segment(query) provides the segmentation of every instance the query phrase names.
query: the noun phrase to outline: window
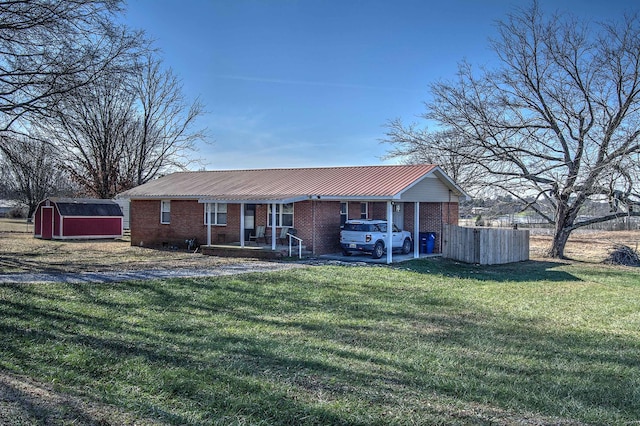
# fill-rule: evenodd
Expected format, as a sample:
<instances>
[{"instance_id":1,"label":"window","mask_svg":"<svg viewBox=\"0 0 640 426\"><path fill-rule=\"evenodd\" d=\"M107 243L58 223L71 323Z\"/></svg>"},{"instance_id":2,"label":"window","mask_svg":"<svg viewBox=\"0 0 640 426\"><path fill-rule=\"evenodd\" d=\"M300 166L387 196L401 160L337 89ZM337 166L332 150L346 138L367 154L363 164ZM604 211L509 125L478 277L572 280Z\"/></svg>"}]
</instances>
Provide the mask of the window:
<instances>
[{"instance_id":1,"label":"window","mask_svg":"<svg viewBox=\"0 0 640 426\"><path fill-rule=\"evenodd\" d=\"M170 222L170 201L168 200L162 200L161 203L161 211L160 222L163 224L169 224Z\"/></svg>"},{"instance_id":2,"label":"window","mask_svg":"<svg viewBox=\"0 0 640 426\"><path fill-rule=\"evenodd\" d=\"M293 226L293 220L294 206L292 202L287 204L276 204L276 227L285 226L289 227ZM268 226L272 226L272 204L270 204L268 214Z\"/></svg>"},{"instance_id":3,"label":"window","mask_svg":"<svg viewBox=\"0 0 640 426\"><path fill-rule=\"evenodd\" d=\"M348 203L346 202L341 202L340 205L340 226L343 227L345 223L348 219Z\"/></svg>"},{"instance_id":4,"label":"window","mask_svg":"<svg viewBox=\"0 0 640 426\"><path fill-rule=\"evenodd\" d=\"M209 217L211 225L227 225L227 203L206 203L205 206L204 224L206 225L210 224L207 219Z\"/></svg>"},{"instance_id":5,"label":"window","mask_svg":"<svg viewBox=\"0 0 640 426\"><path fill-rule=\"evenodd\" d=\"M368 203L364 202L362 203L361 204L361 211L360 218L363 219L367 219L368 217Z\"/></svg>"}]
</instances>

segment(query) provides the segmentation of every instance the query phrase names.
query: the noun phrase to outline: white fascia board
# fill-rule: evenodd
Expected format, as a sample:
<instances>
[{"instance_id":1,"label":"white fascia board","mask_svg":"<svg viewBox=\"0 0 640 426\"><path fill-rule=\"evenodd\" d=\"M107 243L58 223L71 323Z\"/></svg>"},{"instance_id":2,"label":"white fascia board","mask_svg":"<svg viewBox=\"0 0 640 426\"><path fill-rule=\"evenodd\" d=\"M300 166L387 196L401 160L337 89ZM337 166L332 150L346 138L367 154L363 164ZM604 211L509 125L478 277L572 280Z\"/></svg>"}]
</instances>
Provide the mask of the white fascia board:
<instances>
[{"instance_id":1,"label":"white fascia board","mask_svg":"<svg viewBox=\"0 0 640 426\"><path fill-rule=\"evenodd\" d=\"M316 196L312 196L311 199L314 199L328 201L339 201L343 202L348 201L362 201L360 202L368 201L372 202L381 201L391 201L400 200L399 194L392 196L321 196L323 195Z\"/></svg>"},{"instance_id":2,"label":"white fascia board","mask_svg":"<svg viewBox=\"0 0 640 426\"><path fill-rule=\"evenodd\" d=\"M299 196L297 197L293 197L278 199L225 199L205 198L197 199L199 203L216 203L239 204L243 203L246 204L284 204L293 203L310 199L306 196Z\"/></svg>"},{"instance_id":3,"label":"white fascia board","mask_svg":"<svg viewBox=\"0 0 640 426\"><path fill-rule=\"evenodd\" d=\"M106 218L112 219L117 218L123 218L123 215L115 216L102 216L96 215L92 216L82 215L60 215L61 218L66 219L71 219L76 218L85 219Z\"/></svg>"},{"instance_id":4,"label":"white fascia board","mask_svg":"<svg viewBox=\"0 0 640 426\"><path fill-rule=\"evenodd\" d=\"M201 196L195 195L148 195L144 196L133 196L129 198L131 201L140 200L196 200Z\"/></svg>"}]
</instances>

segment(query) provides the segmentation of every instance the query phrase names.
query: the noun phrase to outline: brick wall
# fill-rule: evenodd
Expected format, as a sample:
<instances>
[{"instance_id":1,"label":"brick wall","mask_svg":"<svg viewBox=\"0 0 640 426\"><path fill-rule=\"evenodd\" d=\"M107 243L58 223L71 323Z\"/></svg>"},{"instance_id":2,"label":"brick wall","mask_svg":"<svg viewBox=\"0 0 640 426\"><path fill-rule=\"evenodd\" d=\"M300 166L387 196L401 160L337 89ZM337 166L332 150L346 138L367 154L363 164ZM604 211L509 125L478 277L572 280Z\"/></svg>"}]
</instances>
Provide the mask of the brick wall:
<instances>
[{"instance_id":1,"label":"brick wall","mask_svg":"<svg viewBox=\"0 0 640 426\"><path fill-rule=\"evenodd\" d=\"M204 205L194 200L171 200L171 224L160 224L160 200L131 200L131 244L152 247L161 247L165 244L186 247L185 239L196 237L199 244L207 244L207 228L204 224ZM294 226L307 249L315 254L339 252L340 212L340 201L309 200L296 203L294 207ZM458 203L420 203L420 232L436 232L436 251L440 252L441 231L442 223L458 224ZM227 226L212 226L212 243L231 242L240 242L240 204L229 204L227 212ZM369 207L369 218L386 220L386 202L370 202ZM267 226L268 204L256 205L255 225ZM413 203L406 203L404 210L404 228L413 233ZM349 202L349 219L360 218L360 202ZM277 236L281 228L276 228Z\"/></svg>"},{"instance_id":2,"label":"brick wall","mask_svg":"<svg viewBox=\"0 0 640 426\"><path fill-rule=\"evenodd\" d=\"M436 232L436 239L435 252L441 252L441 237L442 225L447 224L458 225L458 203L420 203L420 220L419 222L420 232ZM404 226L405 230L415 233L414 226L414 207L413 203L406 203L404 209Z\"/></svg>"},{"instance_id":3,"label":"brick wall","mask_svg":"<svg viewBox=\"0 0 640 426\"><path fill-rule=\"evenodd\" d=\"M386 220L386 202L369 202L369 219Z\"/></svg>"},{"instance_id":4,"label":"brick wall","mask_svg":"<svg viewBox=\"0 0 640 426\"><path fill-rule=\"evenodd\" d=\"M319 254L334 253L340 251L340 202L336 201L312 201L315 212L315 231L313 237L313 254ZM358 218L359 216L359 202L358 205Z\"/></svg>"},{"instance_id":5,"label":"brick wall","mask_svg":"<svg viewBox=\"0 0 640 426\"><path fill-rule=\"evenodd\" d=\"M303 240L303 244L307 250L311 251L315 254L320 254L340 251L339 242L340 220L340 203L336 201L309 200L295 203L294 208L294 221L293 226L297 232L297 236ZM268 221L268 205L256 205L256 226L261 225L267 226L267 234L271 232L267 225ZM353 203L357 205L358 218L359 214L360 203ZM277 235L279 235L281 227L276 228Z\"/></svg>"},{"instance_id":6,"label":"brick wall","mask_svg":"<svg viewBox=\"0 0 640 426\"><path fill-rule=\"evenodd\" d=\"M361 202L349 202L348 205L348 218L351 219L361 219ZM368 203L369 207L368 214L368 218L371 218L371 211L370 209L371 203Z\"/></svg>"},{"instance_id":7,"label":"brick wall","mask_svg":"<svg viewBox=\"0 0 640 426\"><path fill-rule=\"evenodd\" d=\"M207 244L207 227L204 223L204 205L196 200L171 200L170 209L170 224L160 224L160 200L131 200L130 212L131 245L152 247L161 247L165 245L176 246L182 248L186 247L185 239L197 238L199 244ZM236 204L228 205L227 220L227 226L211 226L212 243L222 242L239 241L239 216L240 206Z\"/></svg>"}]
</instances>

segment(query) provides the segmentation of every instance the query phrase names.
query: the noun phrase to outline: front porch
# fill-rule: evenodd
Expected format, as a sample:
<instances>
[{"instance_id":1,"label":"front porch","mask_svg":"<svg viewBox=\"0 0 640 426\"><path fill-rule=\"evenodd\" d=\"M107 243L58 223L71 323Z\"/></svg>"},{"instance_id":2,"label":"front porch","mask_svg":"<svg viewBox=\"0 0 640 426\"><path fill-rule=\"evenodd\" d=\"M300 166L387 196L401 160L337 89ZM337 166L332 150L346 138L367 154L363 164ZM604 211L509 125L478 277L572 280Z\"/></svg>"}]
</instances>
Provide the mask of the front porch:
<instances>
[{"instance_id":1,"label":"front porch","mask_svg":"<svg viewBox=\"0 0 640 426\"><path fill-rule=\"evenodd\" d=\"M288 245L277 245L274 251L270 245L261 245L253 243L250 245L247 243L243 246L238 242L228 244L203 245L199 247L203 255L226 257L247 258L266 260L276 260L289 257L298 258L299 252L302 258L317 257L311 252L306 250L304 244L300 253L297 245L292 245L290 256ZM377 264L388 264L386 256L378 259L373 259L369 253L353 253L349 256L346 256L340 252L334 253L318 255L317 258L323 260L331 260L343 262ZM420 253L416 257L413 252L407 254L393 253L391 263L399 263L411 260L435 257L442 257L441 253Z\"/></svg>"},{"instance_id":2,"label":"front porch","mask_svg":"<svg viewBox=\"0 0 640 426\"><path fill-rule=\"evenodd\" d=\"M207 245L201 245L200 249L203 255L226 257L252 258L259 259L279 259L287 257L308 257L312 255L311 251L307 251L304 245L300 248L296 245L291 245L291 251L289 245L283 245L277 244L274 249L271 245L261 245L254 243L246 243L242 246L239 242L231 243Z\"/></svg>"}]
</instances>

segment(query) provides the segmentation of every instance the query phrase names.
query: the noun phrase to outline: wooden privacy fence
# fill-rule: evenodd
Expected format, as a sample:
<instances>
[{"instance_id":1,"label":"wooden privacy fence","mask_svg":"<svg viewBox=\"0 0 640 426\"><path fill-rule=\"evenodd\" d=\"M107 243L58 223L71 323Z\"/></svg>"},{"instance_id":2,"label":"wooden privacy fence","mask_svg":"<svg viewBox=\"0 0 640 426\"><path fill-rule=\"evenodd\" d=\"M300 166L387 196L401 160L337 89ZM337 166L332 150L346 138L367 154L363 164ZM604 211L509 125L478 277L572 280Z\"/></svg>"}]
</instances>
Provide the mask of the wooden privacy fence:
<instances>
[{"instance_id":1,"label":"wooden privacy fence","mask_svg":"<svg viewBox=\"0 0 640 426\"><path fill-rule=\"evenodd\" d=\"M443 239L443 257L465 262L484 265L501 264L529 260L529 230L502 229L490 228L468 228L451 225L445 225Z\"/></svg>"}]
</instances>

